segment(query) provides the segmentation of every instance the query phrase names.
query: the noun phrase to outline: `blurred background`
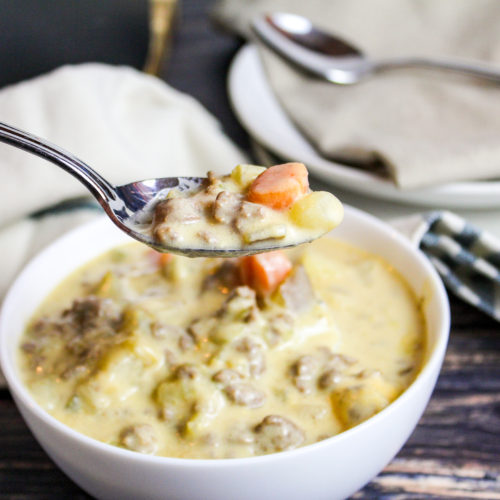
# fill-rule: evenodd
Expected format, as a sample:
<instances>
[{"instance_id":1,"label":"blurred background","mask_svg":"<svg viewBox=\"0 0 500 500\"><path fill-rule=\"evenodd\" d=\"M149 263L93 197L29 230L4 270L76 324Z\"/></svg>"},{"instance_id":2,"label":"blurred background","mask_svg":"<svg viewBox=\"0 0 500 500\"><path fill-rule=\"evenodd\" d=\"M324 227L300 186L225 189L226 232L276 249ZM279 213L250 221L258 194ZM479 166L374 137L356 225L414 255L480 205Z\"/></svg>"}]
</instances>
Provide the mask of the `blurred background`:
<instances>
[{"instance_id":1,"label":"blurred background","mask_svg":"<svg viewBox=\"0 0 500 500\"><path fill-rule=\"evenodd\" d=\"M174 87L195 97L222 122L227 133L241 146L248 150L249 142L230 109L226 91L226 73L232 58L243 42L215 30L210 15L215 2L194 0L107 0L100 2L93 0L53 0L49 2L30 0L11 2L5 0L1 2L0 31L0 54L2 61L0 76L0 88L45 73L65 64L74 64L92 61L131 66L162 78Z\"/></svg>"}]
</instances>

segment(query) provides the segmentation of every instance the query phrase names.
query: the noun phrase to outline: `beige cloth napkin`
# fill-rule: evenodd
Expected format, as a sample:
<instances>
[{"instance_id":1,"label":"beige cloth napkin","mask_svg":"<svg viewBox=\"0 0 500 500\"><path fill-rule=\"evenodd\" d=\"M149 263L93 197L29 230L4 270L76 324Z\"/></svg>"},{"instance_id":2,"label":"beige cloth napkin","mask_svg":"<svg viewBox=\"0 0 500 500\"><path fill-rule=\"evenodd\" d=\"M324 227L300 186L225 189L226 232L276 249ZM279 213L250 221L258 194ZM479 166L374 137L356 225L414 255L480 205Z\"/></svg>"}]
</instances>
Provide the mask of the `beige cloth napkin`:
<instances>
[{"instance_id":1,"label":"beige cloth napkin","mask_svg":"<svg viewBox=\"0 0 500 500\"><path fill-rule=\"evenodd\" d=\"M422 70L400 70L384 73L356 85L338 86L303 75L266 50L261 50L270 82L279 100L293 122L324 156L332 158L346 158L368 164L374 160L382 160L396 184L402 188L415 188L432 184L458 180L500 178L500 85L438 71ZM297 13L308 17L318 26L331 31L354 43L370 56L384 58L410 55L475 59L500 66L500 1L493 0L218 0L214 13L218 23L249 38L248 22L255 14L276 11Z\"/></svg>"},{"instance_id":2,"label":"beige cloth napkin","mask_svg":"<svg viewBox=\"0 0 500 500\"><path fill-rule=\"evenodd\" d=\"M194 99L175 90L160 80L130 68L91 63L75 66L67 66L45 75L0 90L0 120L45 138L77 155L112 183L119 184L147 178L177 175L203 175L208 170L225 173L245 158L223 133L217 121ZM42 159L0 142L0 204L0 301L8 286L26 260L56 237L76 225L92 218L99 212L86 204L73 204L39 217L28 217L34 212L75 197L89 195L84 186L64 171Z\"/></svg>"},{"instance_id":3,"label":"beige cloth napkin","mask_svg":"<svg viewBox=\"0 0 500 500\"><path fill-rule=\"evenodd\" d=\"M130 68L93 64L64 67L45 75L0 90L0 120L45 138L77 155L111 182L117 184L153 177L177 175L203 175L209 169L223 174L246 158L223 133L217 121L194 99L173 89L160 80ZM0 303L10 284L24 264L36 253L66 231L101 214L101 210L87 199L73 198L88 195L84 187L70 175L46 161L0 142ZM0 388L6 384L0 372Z\"/></svg>"}]
</instances>

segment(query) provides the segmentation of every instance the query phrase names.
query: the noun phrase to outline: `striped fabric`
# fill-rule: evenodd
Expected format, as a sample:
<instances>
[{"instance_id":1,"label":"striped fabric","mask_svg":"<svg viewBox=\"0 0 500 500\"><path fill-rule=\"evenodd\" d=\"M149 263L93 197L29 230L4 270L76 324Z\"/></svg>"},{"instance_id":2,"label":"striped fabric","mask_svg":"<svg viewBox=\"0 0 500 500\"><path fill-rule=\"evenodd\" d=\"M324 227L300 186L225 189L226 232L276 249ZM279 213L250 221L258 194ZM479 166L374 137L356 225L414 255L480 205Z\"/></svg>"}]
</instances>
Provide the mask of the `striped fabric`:
<instances>
[{"instance_id":1,"label":"striped fabric","mask_svg":"<svg viewBox=\"0 0 500 500\"><path fill-rule=\"evenodd\" d=\"M455 214L444 211L434 211L424 215L425 230L421 231L420 248L427 255L442 278L448 290L500 322L500 241L489 234L471 225Z\"/></svg>"}]
</instances>

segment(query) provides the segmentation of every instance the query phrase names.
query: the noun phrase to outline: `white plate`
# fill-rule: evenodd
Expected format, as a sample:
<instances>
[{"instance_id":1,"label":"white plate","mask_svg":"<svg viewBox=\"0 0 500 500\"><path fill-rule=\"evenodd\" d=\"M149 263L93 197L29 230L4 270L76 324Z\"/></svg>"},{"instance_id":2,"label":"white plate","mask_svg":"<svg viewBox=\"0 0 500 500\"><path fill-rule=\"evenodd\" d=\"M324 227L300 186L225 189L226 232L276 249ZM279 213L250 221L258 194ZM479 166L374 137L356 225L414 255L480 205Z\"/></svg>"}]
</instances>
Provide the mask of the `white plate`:
<instances>
[{"instance_id":1,"label":"white plate","mask_svg":"<svg viewBox=\"0 0 500 500\"><path fill-rule=\"evenodd\" d=\"M489 208L500 207L500 181L458 182L414 190L399 190L390 181L379 178L375 175L336 163L321 157L293 125L279 104L268 83L255 46L246 44L238 53L231 64L228 84L230 97L233 108L241 123L256 140L271 151L286 160L300 161L306 164L312 173L324 180L352 191L374 197L413 205L455 208Z\"/></svg>"}]
</instances>

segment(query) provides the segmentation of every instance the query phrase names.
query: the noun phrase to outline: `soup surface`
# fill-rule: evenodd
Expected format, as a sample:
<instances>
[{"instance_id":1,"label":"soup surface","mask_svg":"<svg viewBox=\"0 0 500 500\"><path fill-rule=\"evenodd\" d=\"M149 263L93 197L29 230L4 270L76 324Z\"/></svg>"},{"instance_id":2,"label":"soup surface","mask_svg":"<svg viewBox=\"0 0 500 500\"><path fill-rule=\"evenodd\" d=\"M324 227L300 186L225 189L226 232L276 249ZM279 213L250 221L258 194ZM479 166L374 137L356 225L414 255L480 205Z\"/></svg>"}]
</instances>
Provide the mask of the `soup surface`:
<instances>
[{"instance_id":1,"label":"soup surface","mask_svg":"<svg viewBox=\"0 0 500 500\"><path fill-rule=\"evenodd\" d=\"M237 259L193 259L157 253L136 242L113 249L68 277L45 301L30 322L20 344L19 360L24 380L38 403L51 415L80 432L101 441L143 453L185 458L223 458L255 456L294 448L330 437L361 422L385 407L409 386L419 371L425 339L425 326L418 302L403 279L383 260L341 241L324 238L302 248Z\"/></svg>"},{"instance_id":2,"label":"soup surface","mask_svg":"<svg viewBox=\"0 0 500 500\"><path fill-rule=\"evenodd\" d=\"M171 189L164 199L155 203L151 231L153 238L160 244L170 248L258 250L295 245L318 238L338 225L343 217L343 207L339 200L330 192L312 192L309 188L307 168L301 163L288 163L267 168L253 165L237 165L229 175L218 177L209 172L206 181L197 189L186 191Z\"/></svg>"}]
</instances>

